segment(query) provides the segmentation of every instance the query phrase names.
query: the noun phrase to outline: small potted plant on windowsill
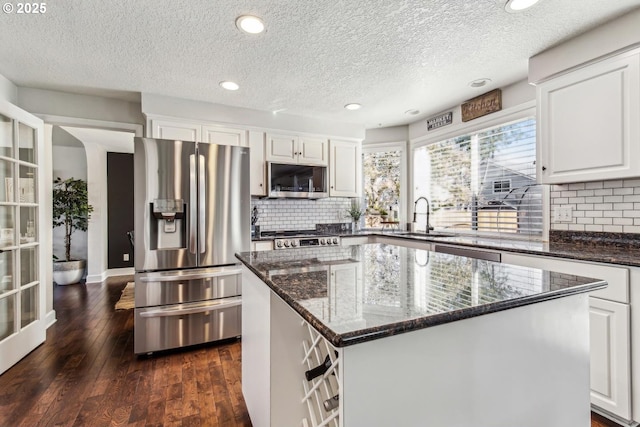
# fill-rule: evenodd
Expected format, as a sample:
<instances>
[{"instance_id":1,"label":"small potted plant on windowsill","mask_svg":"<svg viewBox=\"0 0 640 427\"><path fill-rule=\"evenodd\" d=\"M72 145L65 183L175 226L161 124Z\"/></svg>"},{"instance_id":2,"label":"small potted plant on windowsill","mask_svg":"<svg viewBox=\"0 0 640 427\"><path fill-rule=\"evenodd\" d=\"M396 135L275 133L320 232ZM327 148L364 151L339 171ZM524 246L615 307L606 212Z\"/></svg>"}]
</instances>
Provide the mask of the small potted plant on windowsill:
<instances>
[{"instance_id":1,"label":"small potted plant on windowsill","mask_svg":"<svg viewBox=\"0 0 640 427\"><path fill-rule=\"evenodd\" d=\"M352 199L350 208L347 210L347 214L348 214L352 221L352 232L355 233L359 231L360 225L360 219L364 211L361 207L359 201L355 199Z\"/></svg>"},{"instance_id":2,"label":"small potted plant on windowsill","mask_svg":"<svg viewBox=\"0 0 640 427\"><path fill-rule=\"evenodd\" d=\"M53 182L53 227L64 226L65 234L65 260L59 260L54 254L53 273L53 279L59 285L66 285L77 283L82 279L86 265L86 260L71 259L71 236L75 230L87 231L88 221L93 208L88 202L87 182L83 180L71 178L64 180L58 177Z\"/></svg>"}]
</instances>

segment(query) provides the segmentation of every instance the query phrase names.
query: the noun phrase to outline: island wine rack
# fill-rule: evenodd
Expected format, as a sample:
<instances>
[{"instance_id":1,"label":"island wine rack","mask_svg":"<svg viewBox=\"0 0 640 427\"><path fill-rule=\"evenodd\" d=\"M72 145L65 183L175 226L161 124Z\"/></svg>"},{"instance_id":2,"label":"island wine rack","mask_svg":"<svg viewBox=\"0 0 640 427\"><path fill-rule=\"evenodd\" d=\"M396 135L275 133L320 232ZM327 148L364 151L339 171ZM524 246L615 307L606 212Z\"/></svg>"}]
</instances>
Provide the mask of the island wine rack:
<instances>
[{"instance_id":1,"label":"island wine rack","mask_svg":"<svg viewBox=\"0 0 640 427\"><path fill-rule=\"evenodd\" d=\"M302 427L340 427L340 405L339 401L340 391L340 378L339 374L340 360L340 353L309 324L303 320L302 325L307 331L306 337L303 341L304 354L302 362L306 370L311 370L325 364L326 372L310 380L303 378L304 395L303 400L307 408L307 418L302 420Z\"/></svg>"}]
</instances>

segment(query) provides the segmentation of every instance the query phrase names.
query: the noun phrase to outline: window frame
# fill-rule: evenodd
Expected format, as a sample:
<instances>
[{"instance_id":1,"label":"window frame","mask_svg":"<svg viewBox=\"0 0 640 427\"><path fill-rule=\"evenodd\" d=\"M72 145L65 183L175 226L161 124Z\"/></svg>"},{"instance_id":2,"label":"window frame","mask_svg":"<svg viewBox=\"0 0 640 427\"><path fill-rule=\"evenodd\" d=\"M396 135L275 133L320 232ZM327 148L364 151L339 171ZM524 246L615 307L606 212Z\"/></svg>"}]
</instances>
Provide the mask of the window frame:
<instances>
[{"instance_id":1,"label":"window frame","mask_svg":"<svg viewBox=\"0 0 640 427\"><path fill-rule=\"evenodd\" d=\"M408 176L408 166L407 141L395 141L391 142L362 143L362 162L364 165L364 155L368 153L391 151L401 151L400 168L400 193L398 202L399 214L399 219L400 223L398 229L404 230L409 217L407 197L409 185ZM364 201L364 193L365 172L363 166L361 178L362 187L361 192L362 196L361 200Z\"/></svg>"},{"instance_id":2,"label":"window frame","mask_svg":"<svg viewBox=\"0 0 640 427\"><path fill-rule=\"evenodd\" d=\"M410 200L415 200L414 170L413 169L416 150L429 145L457 137L479 133L488 129L528 118L536 119L536 130L539 127L535 101L531 101L476 119L470 122L458 123L437 130L409 141L410 158L408 162L408 170L409 183L407 187L411 188L409 195ZM511 239L528 240L548 240L550 224L550 192L548 185L544 185L542 197L542 212L543 220L541 237L528 236L511 237ZM462 235L466 234L475 236L480 235L490 236L492 233L478 233L472 230L456 230L456 234ZM536 146L536 162L539 162L539 150ZM408 217L413 212L407 212L407 223L412 220ZM536 145L538 144L539 132L536 132ZM536 182L539 182L539 177L536 177ZM499 238L506 238L501 234ZM454 121L456 115L454 111Z\"/></svg>"}]
</instances>

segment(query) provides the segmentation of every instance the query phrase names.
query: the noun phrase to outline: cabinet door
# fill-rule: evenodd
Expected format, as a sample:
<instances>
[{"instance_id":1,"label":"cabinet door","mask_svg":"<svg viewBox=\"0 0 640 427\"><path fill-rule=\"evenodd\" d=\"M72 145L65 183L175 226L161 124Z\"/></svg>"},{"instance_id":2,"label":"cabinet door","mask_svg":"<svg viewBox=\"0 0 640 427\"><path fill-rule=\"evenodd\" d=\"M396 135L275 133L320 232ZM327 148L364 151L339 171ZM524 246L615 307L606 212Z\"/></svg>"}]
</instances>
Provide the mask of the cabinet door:
<instances>
[{"instance_id":1,"label":"cabinet door","mask_svg":"<svg viewBox=\"0 0 640 427\"><path fill-rule=\"evenodd\" d=\"M590 311L591 373L590 377L591 387L591 403L605 410L628 420L631 419L630 406L631 393L630 388L630 332L629 328L630 314L629 305L590 297Z\"/></svg>"},{"instance_id":2,"label":"cabinet door","mask_svg":"<svg viewBox=\"0 0 640 427\"><path fill-rule=\"evenodd\" d=\"M297 163L298 155L298 136L288 135L267 134L266 147L266 160L283 163Z\"/></svg>"},{"instance_id":3,"label":"cabinet door","mask_svg":"<svg viewBox=\"0 0 640 427\"><path fill-rule=\"evenodd\" d=\"M177 122L177 121L164 120L150 119L151 134L150 138L155 138L188 141L201 141L201 134L202 128L199 124Z\"/></svg>"},{"instance_id":4,"label":"cabinet door","mask_svg":"<svg viewBox=\"0 0 640 427\"><path fill-rule=\"evenodd\" d=\"M330 146L330 184L329 195L332 197L358 197L360 193L361 171L362 160L360 147L359 143L343 141L331 141Z\"/></svg>"},{"instance_id":5,"label":"cabinet door","mask_svg":"<svg viewBox=\"0 0 640 427\"><path fill-rule=\"evenodd\" d=\"M266 196L266 191L265 178L266 174L265 161L265 149L264 132L250 131L249 134L250 160L250 189L251 195L262 196Z\"/></svg>"},{"instance_id":6,"label":"cabinet door","mask_svg":"<svg viewBox=\"0 0 640 427\"><path fill-rule=\"evenodd\" d=\"M625 178L640 176L640 51L636 50L585 67L538 85L538 174L541 183L558 183Z\"/></svg>"},{"instance_id":7,"label":"cabinet door","mask_svg":"<svg viewBox=\"0 0 640 427\"><path fill-rule=\"evenodd\" d=\"M248 146L247 141L247 130L223 127L211 126L203 126L202 130L203 136L203 141L209 143L225 145L244 146Z\"/></svg>"},{"instance_id":8,"label":"cabinet door","mask_svg":"<svg viewBox=\"0 0 640 427\"><path fill-rule=\"evenodd\" d=\"M319 165L325 166L328 165L328 139L301 137L299 141L298 160L299 163Z\"/></svg>"}]
</instances>

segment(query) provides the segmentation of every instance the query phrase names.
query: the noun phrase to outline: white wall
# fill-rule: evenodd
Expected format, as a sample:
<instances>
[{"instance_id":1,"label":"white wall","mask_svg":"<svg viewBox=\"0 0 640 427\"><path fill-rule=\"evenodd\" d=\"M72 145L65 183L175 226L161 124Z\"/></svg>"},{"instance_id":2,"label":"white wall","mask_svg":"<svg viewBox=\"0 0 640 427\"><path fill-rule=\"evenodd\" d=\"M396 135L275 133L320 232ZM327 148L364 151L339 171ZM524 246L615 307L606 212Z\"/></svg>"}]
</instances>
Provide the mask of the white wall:
<instances>
[{"instance_id":1,"label":"white wall","mask_svg":"<svg viewBox=\"0 0 640 427\"><path fill-rule=\"evenodd\" d=\"M274 114L269 112L197 101L143 93L141 98L142 112L146 115L155 115L182 118L199 121L220 123L264 130L273 129L309 133L346 138L364 139L365 130L361 125L290 115L283 113Z\"/></svg>"},{"instance_id":2,"label":"white wall","mask_svg":"<svg viewBox=\"0 0 640 427\"><path fill-rule=\"evenodd\" d=\"M10 81L4 77L5 76L0 75L0 99L4 99L13 104L16 104L17 100L17 87Z\"/></svg>"},{"instance_id":3,"label":"white wall","mask_svg":"<svg viewBox=\"0 0 640 427\"><path fill-rule=\"evenodd\" d=\"M83 95L47 90L24 87L18 87L18 106L34 114L41 116L56 116L89 119L111 122L132 123L143 124L144 120L139 103L104 97Z\"/></svg>"},{"instance_id":4,"label":"white wall","mask_svg":"<svg viewBox=\"0 0 640 427\"><path fill-rule=\"evenodd\" d=\"M52 162L53 168L52 175L52 179L59 177L63 179L72 178L87 180L87 155L84 147L81 142L76 140L79 146L67 146L57 145L62 141L74 138L66 132L58 127L53 127L53 133ZM78 259L87 259L87 233L77 229L72 235L71 244L71 257ZM63 259L65 251L64 240L64 227L57 227L53 229L53 252L59 259Z\"/></svg>"},{"instance_id":5,"label":"white wall","mask_svg":"<svg viewBox=\"0 0 640 427\"><path fill-rule=\"evenodd\" d=\"M366 131L365 138L363 142L363 148L367 144L407 141L409 138L408 125L404 125L402 126L398 126L378 128L368 129Z\"/></svg>"},{"instance_id":6,"label":"white wall","mask_svg":"<svg viewBox=\"0 0 640 427\"><path fill-rule=\"evenodd\" d=\"M458 104L442 111L444 112L453 111L453 120L452 124L437 129L432 131L427 131L427 126L426 119L420 120L409 124L409 138L412 142L417 139L428 138L432 135L453 132L458 128L466 127L464 128L472 127L476 124L481 123L494 117L498 112L487 115L468 122L462 122L461 115L461 106ZM502 110L506 110L510 108L518 106L531 101L535 101L536 97L535 87L529 84L525 79L506 87L502 88ZM481 95L496 88L480 88L475 96Z\"/></svg>"},{"instance_id":7,"label":"white wall","mask_svg":"<svg viewBox=\"0 0 640 427\"><path fill-rule=\"evenodd\" d=\"M640 43L640 8L633 11L581 35L529 58L529 81L533 83L540 81L550 76L592 60L609 54L618 50L626 48Z\"/></svg>"}]
</instances>

